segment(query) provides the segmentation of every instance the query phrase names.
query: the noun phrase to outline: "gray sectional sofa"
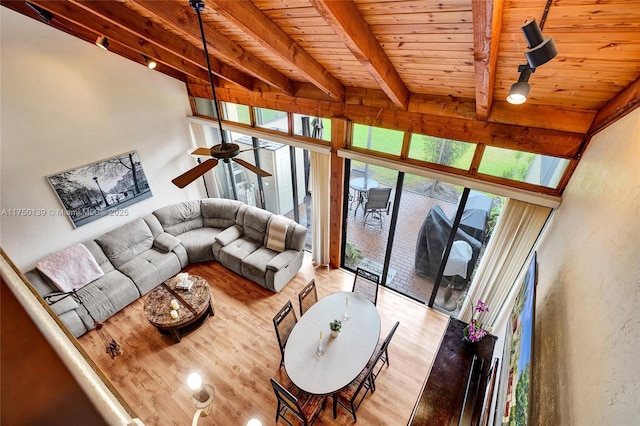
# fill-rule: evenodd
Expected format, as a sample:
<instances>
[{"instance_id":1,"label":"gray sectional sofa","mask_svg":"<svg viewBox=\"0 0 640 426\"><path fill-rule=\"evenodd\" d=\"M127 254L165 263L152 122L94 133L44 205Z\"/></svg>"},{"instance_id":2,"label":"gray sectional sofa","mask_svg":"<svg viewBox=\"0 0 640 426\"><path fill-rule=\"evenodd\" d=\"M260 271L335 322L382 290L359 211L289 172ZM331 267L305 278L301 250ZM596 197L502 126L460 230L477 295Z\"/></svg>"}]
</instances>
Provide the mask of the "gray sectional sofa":
<instances>
[{"instance_id":1,"label":"gray sectional sofa","mask_svg":"<svg viewBox=\"0 0 640 426\"><path fill-rule=\"evenodd\" d=\"M92 316L98 321L105 320L177 273L189 263L216 261L235 272L274 292L280 291L293 277L302 265L306 228L293 221L241 202L227 199L207 198L163 207L144 217L136 219L96 238L82 243L89 251L104 274L80 288L73 294L61 291L48 276L36 268L25 273L26 277L73 334L78 337L94 327ZM280 244L274 249L273 234L280 231Z\"/></svg>"}]
</instances>

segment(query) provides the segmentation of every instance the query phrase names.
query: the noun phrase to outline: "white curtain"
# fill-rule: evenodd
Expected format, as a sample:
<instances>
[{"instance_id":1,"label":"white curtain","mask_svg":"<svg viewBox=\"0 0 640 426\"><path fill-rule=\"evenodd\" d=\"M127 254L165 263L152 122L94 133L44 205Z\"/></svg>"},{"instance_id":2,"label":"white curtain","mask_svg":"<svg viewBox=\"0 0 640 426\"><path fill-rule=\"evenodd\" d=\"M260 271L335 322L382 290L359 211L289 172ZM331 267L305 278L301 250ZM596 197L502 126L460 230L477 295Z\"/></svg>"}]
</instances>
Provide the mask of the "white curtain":
<instances>
[{"instance_id":1,"label":"white curtain","mask_svg":"<svg viewBox=\"0 0 640 426\"><path fill-rule=\"evenodd\" d=\"M312 199L311 207L312 215L312 260L317 264L328 264L330 259L329 253L330 225L329 215L330 211L330 156L328 155L315 152L310 152L310 175Z\"/></svg>"},{"instance_id":2,"label":"white curtain","mask_svg":"<svg viewBox=\"0 0 640 426\"><path fill-rule=\"evenodd\" d=\"M552 209L512 199L507 199L483 257L475 278L460 311L459 318L468 323L472 316L472 304L481 298L489 307L489 312L478 314L478 319L485 329L493 327L500 312L517 280L518 276Z\"/></svg>"}]
</instances>

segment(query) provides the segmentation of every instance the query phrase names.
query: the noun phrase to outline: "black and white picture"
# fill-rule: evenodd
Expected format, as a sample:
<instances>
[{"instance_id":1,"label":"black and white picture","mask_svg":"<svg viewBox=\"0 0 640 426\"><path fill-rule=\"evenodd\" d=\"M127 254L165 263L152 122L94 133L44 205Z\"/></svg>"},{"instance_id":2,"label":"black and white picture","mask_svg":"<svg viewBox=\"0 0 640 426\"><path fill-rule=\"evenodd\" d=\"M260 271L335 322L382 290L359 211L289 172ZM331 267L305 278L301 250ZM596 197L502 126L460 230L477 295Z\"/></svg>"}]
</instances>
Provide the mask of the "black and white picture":
<instances>
[{"instance_id":1,"label":"black and white picture","mask_svg":"<svg viewBox=\"0 0 640 426\"><path fill-rule=\"evenodd\" d=\"M75 227L79 227L102 217L109 215L115 216L120 215L125 216L129 214L126 207L152 196L145 174L136 151L132 151L124 154L48 176L48 180L58 197L64 208L64 212L71 220Z\"/></svg>"}]
</instances>

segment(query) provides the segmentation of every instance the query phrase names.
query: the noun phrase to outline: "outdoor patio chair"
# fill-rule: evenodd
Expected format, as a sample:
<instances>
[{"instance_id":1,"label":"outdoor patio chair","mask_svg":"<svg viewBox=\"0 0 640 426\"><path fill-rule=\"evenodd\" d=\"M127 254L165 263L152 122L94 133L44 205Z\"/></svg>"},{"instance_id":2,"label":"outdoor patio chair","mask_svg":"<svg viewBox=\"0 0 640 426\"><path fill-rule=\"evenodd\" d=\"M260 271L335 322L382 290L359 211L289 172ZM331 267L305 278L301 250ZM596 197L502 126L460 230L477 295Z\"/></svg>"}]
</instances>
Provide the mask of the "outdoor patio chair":
<instances>
[{"instance_id":1,"label":"outdoor patio chair","mask_svg":"<svg viewBox=\"0 0 640 426\"><path fill-rule=\"evenodd\" d=\"M364 269L358 267L355 274L352 292L360 294L368 299L375 305L377 304L378 289L380 281L380 276Z\"/></svg>"},{"instance_id":2,"label":"outdoor patio chair","mask_svg":"<svg viewBox=\"0 0 640 426\"><path fill-rule=\"evenodd\" d=\"M368 191L368 195L364 207L364 215L363 226L366 226L368 220L378 221L381 228L383 223L383 218L382 213L385 212L388 216L390 207L390 197L392 188L372 188Z\"/></svg>"},{"instance_id":3,"label":"outdoor patio chair","mask_svg":"<svg viewBox=\"0 0 640 426\"><path fill-rule=\"evenodd\" d=\"M318 301L317 293L315 283L315 279L312 279L303 289L298 295L300 308L300 314L301 316L314 304Z\"/></svg>"},{"instance_id":4,"label":"outdoor patio chair","mask_svg":"<svg viewBox=\"0 0 640 426\"><path fill-rule=\"evenodd\" d=\"M281 353L281 361L280 366L284 365L284 350L290 334L297 322L297 318L291 301L289 300L277 314L273 319L275 329Z\"/></svg>"},{"instance_id":5,"label":"outdoor patio chair","mask_svg":"<svg viewBox=\"0 0 640 426\"><path fill-rule=\"evenodd\" d=\"M278 403L276 414L276 425L281 418L290 425L292 425L289 413L290 413L299 419L303 425L312 425L317 419L320 413L325 406L327 395L314 395L303 391L292 384L286 387L272 378L270 380L276 396Z\"/></svg>"}]
</instances>

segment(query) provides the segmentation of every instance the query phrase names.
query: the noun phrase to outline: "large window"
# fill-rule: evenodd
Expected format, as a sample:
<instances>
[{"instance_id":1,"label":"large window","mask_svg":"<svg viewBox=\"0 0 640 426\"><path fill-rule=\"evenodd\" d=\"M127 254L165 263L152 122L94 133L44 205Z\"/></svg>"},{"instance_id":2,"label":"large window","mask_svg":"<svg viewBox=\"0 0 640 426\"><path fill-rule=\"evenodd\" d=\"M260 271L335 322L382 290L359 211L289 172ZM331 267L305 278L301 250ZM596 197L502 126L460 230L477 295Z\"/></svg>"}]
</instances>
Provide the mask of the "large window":
<instances>
[{"instance_id":1,"label":"large window","mask_svg":"<svg viewBox=\"0 0 640 426\"><path fill-rule=\"evenodd\" d=\"M478 171L481 173L489 175L551 188L556 188L568 165L568 160L553 157L530 153L494 147L486 147Z\"/></svg>"},{"instance_id":2,"label":"large window","mask_svg":"<svg viewBox=\"0 0 640 426\"><path fill-rule=\"evenodd\" d=\"M475 144L440 138L418 134L412 134L411 137L408 157L414 159L461 169L468 170L471 164L475 150Z\"/></svg>"},{"instance_id":3,"label":"large window","mask_svg":"<svg viewBox=\"0 0 640 426\"><path fill-rule=\"evenodd\" d=\"M280 131L288 133L289 129L288 118L288 112L274 110L263 108L255 107L254 109L256 117L256 125L259 127L271 129Z\"/></svg>"},{"instance_id":4,"label":"large window","mask_svg":"<svg viewBox=\"0 0 640 426\"><path fill-rule=\"evenodd\" d=\"M226 102L221 102L222 107L223 111L223 116L225 120L236 122L249 125L251 124L250 113L249 107L245 105L238 104Z\"/></svg>"},{"instance_id":5,"label":"large window","mask_svg":"<svg viewBox=\"0 0 640 426\"><path fill-rule=\"evenodd\" d=\"M399 156L401 153L404 135L404 132L376 127L354 124L353 127L352 146L369 150L387 153Z\"/></svg>"}]
</instances>

